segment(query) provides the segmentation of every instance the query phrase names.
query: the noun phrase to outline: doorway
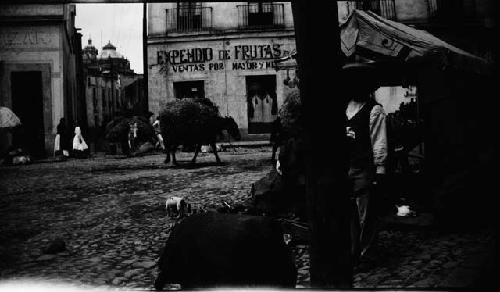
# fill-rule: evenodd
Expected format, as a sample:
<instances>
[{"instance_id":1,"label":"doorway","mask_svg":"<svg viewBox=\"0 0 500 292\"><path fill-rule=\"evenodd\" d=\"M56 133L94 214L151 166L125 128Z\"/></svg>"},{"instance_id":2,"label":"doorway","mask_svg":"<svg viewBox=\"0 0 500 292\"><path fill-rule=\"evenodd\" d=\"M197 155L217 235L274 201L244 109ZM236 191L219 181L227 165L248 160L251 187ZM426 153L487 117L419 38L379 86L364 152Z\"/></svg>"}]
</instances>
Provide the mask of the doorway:
<instances>
[{"instance_id":1,"label":"doorway","mask_svg":"<svg viewBox=\"0 0 500 292\"><path fill-rule=\"evenodd\" d=\"M191 98L203 98L205 97L204 86L204 82L205 81L202 80L198 81L190 81L174 82L174 87L175 97L178 99Z\"/></svg>"},{"instance_id":2,"label":"doorway","mask_svg":"<svg viewBox=\"0 0 500 292\"><path fill-rule=\"evenodd\" d=\"M266 134L271 133L273 121L278 117L278 111L276 89L276 75L262 75L258 76L247 76L246 79L248 113L248 134Z\"/></svg>"},{"instance_id":3,"label":"doorway","mask_svg":"<svg viewBox=\"0 0 500 292\"><path fill-rule=\"evenodd\" d=\"M21 72L12 72L11 77L12 107L14 112L20 119L23 127L14 133L13 138L13 145L19 146L32 155L36 157L45 156L45 150L44 116L43 107L42 76L42 71L25 71Z\"/></svg>"}]
</instances>

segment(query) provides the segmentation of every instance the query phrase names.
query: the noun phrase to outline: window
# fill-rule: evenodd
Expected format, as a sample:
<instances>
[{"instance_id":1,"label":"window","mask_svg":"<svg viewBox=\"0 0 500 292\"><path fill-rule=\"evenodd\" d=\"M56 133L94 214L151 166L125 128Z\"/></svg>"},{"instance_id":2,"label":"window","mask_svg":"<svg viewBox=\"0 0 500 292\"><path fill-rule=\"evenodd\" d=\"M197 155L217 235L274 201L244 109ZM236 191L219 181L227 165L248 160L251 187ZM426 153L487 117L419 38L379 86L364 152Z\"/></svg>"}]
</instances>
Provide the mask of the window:
<instances>
[{"instance_id":1,"label":"window","mask_svg":"<svg viewBox=\"0 0 500 292\"><path fill-rule=\"evenodd\" d=\"M273 25L273 6L271 3L253 2L249 2L248 7L248 26L258 26Z\"/></svg>"},{"instance_id":2,"label":"window","mask_svg":"<svg viewBox=\"0 0 500 292\"><path fill-rule=\"evenodd\" d=\"M106 92L104 88L101 91L101 98L103 105L104 108L106 108Z\"/></svg>"},{"instance_id":3,"label":"window","mask_svg":"<svg viewBox=\"0 0 500 292\"><path fill-rule=\"evenodd\" d=\"M189 98L205 98L204 89L204 82L205 81L202 80L198 81L192 81L174 82L174 87L175 97L178 99Z\"/></svg>"},{"instance_id":4,"label":"window","mask_svg":"<svg viewBox=\"0 0 500 292\"><path fill-rule=\"evenodd\" d=\"M96 91L96 88L93 88L92 91L93 101L94 113L97 113L98 111L98 103Z\"/></svg>"},{"instance_id":5,"label":"window","mask_svg":"<svg viewBox=\"0 0 500 292\"><path fill-rule=\"evenodd\" d=\"M477 5L475 1L453 0L431 0L430 3L432 4L435 11L434 15L442 20L447 21L461 21L465 19L473 19L477 16L476 11L476 5Z\"/></svg>"},{"instance_id":6,"label":"window","mask_svg":"<svg viewBox=\"0 0 500 292\"><path fill-rule=\"evenodd\" d=\"M177 2L177 9L167 9L167 31L181 32L202 31L200 30L210 29L212 26L212 7L202 7L202 2Z\"/></svg>"},{"instance_id":7,"label":"window","mask_svg":"<svg viewBox=\"0 0 500 292\"><path fill-rule=\"evenodd\" d=\"M120 106L119 98L120 100L119 90L117 89L115 89L115 104L116 102L115 107L118 109Z\"/></svg>"},{"instance_id":8,"label":"window","mask_svg":"<svg viewBox=\"0 0 500 292\"><path fill-rule=\"evenodd\" d=\"M355 4L355 8L362 10L369 10L383 17L384 18L392 20L396 20L397 19L395 3L395 0L381 0L377 1L372 1L354 2Z\"/></svg>"},{"instance_id":9,"label":"window","mask_svg":"<svg viewBox=\"0 0 500 292\"><path fill-rule=\"evenodd\" d=\"M201 9L201 2L178 2L178 7L177 14L178 12L177 20L177 24L178 28L182 28L182 30L188 29L189 30L197 30L201 29L202 20Z\"/></svg>"},{"instance_id":10,"label":"window","mask_svg":"<svg viewBox=\"0 0 500 292\"><path fill-rule=\"evenodd\" d=\"M248 2L248 5L237 5L239 21L239 28L251 28L255 27L260 28L282 26L284 25L284 4L267 3L259 2Z\"/></svg>"}]
</instances>

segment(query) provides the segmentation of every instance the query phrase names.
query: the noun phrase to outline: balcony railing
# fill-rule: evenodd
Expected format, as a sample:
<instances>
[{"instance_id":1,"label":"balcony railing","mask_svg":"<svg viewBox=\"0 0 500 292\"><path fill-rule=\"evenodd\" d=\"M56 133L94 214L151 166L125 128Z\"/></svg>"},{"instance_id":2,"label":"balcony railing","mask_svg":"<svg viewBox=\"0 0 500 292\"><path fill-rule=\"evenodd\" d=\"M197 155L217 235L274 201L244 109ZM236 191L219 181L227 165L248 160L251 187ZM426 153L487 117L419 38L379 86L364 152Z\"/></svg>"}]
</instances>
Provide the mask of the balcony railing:
<instances>
[{"instance_id":1,"label":"balcony railing","mask_svg":"<svg viewBox=\"0 0 500 292\"><path fill-rule=\"evenodd\" d=\"M475 1L451 0L417 0L423 2L424 2L427 7L427 17L426 21L437 22L450 22L468 21L476 19L476 5ZM363 10L369 10L387 19L399 21L396 9L395 0L368 0L362 1L358 0L356 1L352 0L355 8Z\"/></svg>"},{"instance_id":2,"label":"balcony railing","mask_svg":"<svg viewBox=\"0 0 500 292\"><path fill-rule=\"evenodd\" d=\"M275 28L284 26L284 4L262 3L258 3L260 4L237 5L238 13L238 26L240 29L257 28Z\"/></svg>"},{"instance_id":3,"label":"balcony railing","mask_svg":"<svg viewBox=\"0 0 500 292\"><path fill-rule=\"evenodd\" d=\"M368 0L361 2L355 2L355 8L363 10L369 10L384 18L391 20L397 20L397 17L395 4L395 0Z\"/></svg>"},{"instance_id":4,"label":"balcony railing","mask_svg":"<svg viewBox=\"0 0 500 292\"><path fill-rule=\"evenodd\" d=\"M437 21L453 21L458 22L469 21L477 19L476 8L476 1L468 1L454 0L428 0L429 6L429 16Z\"/></svg>"},{"instance_id":5,"label":"balcony railing","mask_svg":"<svg viewBox=\"0 0 500 292\"><path fill-rule=\"evenodd\" d=\"M183 8L167 9L166 12L167 33L172 32L177 32L181 33L188 32L195 32L204 31L212 29L213 25L212 20L212 7L194 7L192 8Z\"/></svg>"}]
</instances>

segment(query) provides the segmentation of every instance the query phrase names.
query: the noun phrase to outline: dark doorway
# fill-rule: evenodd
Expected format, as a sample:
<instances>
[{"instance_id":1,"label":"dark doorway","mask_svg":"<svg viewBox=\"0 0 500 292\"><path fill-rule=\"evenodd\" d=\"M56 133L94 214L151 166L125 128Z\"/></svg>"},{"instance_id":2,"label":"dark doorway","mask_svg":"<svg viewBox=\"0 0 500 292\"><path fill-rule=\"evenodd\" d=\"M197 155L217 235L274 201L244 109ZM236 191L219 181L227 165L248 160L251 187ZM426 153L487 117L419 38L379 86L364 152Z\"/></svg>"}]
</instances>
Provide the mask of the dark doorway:
<instances>
[{"instance_id":1,"label":"dark doorway","mask_svg":"<svg viewBox=\"0 0 500 292\"><path fill-rule=\"evenodd\" d=\"M13 144L21 147L32 155L38 157L45 155L45 144L44 121L42 82L42 76L41 71L25 71L21 72L11 72L11 79L12 101L13 110L20 119L22 123L22 128L14 134L13 140Z\"/></svg>"},{"instance_id":2,"label":"dark doorway","mask_svg":"<svg viewBox=\"0 0 500 292\"><path fill-rule=\"evenodd\" d=\"M198 81L192 81L174 82L174 85L175 97L179 99L188 98L203 98L205 97L204 88L204 82L205 81L202 80Z\"/></svg>"},{"instance_id":3,"label":"dark doorway","mask_svg":"<svg viewBox=\"0 0 500 292\"><path fill-rule=\"evenodd\" d=\"M263 75L259 76L247 76L246 79L247 94L248 114L248 134L260 134L271 133L272 125L273 122L277 117L278 112L276 90L276 75Z\"/></svg>"}]
</instances>

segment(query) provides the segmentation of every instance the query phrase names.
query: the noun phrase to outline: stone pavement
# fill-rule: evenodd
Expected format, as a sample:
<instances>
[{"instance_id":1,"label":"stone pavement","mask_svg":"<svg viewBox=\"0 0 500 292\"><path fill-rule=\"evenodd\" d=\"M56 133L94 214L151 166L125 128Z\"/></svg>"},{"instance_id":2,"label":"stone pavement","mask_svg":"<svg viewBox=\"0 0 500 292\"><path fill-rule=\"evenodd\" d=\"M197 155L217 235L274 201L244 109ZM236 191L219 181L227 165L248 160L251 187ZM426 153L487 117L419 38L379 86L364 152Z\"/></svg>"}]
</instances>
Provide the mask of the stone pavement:
<instances>
[{"instance_id":1,"label":"stone pavement","mask_svg":"<svg viewBox=\"0 0 500 292\"><path fill-rule=\"evenodd\" d=\"M163 155L157 155L124 159L117 157L101 157L88 159L0 168L0 243L0 279L31 277L66 280L89 284L151 288L156 274L156 262L167 238L170 226L175 222L166 216L164 204L166 197L173 195L183 196L196 207L220 206L222 199L230 204L247 198L251 183L261 178L270 168L270 151L236 151L220 153L224 165L216 166L213 154L200 154L197 167L191 167L188 163L193 153L181 153L177 156L182 165L178 167L168 167L163 164ZM43 250L56 237L65 241L68 250L55 254L44 254Z\"/></svg>"},{"instance_id":2,"label":"stone pavement","mask_svg":"<svg viewBox=\"0 0 500 292\"><path fill-rule=\"evenodd\" d=\"M197 167L188 165L192 153L179 153L180 167L169 167L163 164L163 155L154 155L124 159L118 156L96 157L88 159L0 168L0 280L16 280L28 278L64 280L72 283L115 287L151 289L157 272L156 262L175 220L165 216L164 200L171 195L182 195L197 208L219 207L222 200L231 204L247 199L251 184L265 175L270 169L270 147L248 149L236 148L220 154L224 165L215 165L213 154L200 154ZM429 229L397 229L382 226L378 240L355 271L354 288L406 288L467 287L475 278L492 242L492 232L487 229L464 233L452 232L444 233ZM309 265L307 245L294 246L299 275L296 287L309 287ZM53 254L44 253L45 248L58 237L66 243L66 250Z\"/></svg>"},{"instance_id":3,"label":"stone pavement","mask_svg":"<svg viewBox=\"0 0 500 292\"><path fill-rule=\"evenodd\" d=\"M365 289L421 289L425 288L440 289L475 288L480 277L480 273L493 253L494 231L488 228L466 232L445 232L431 228L427 229L400 229L382 225L377 239L372 247L354 270L354 278L353 287ZM295 249L299 271L297 287L310 288L309 265L309 254L305 245L300 245Z\"/></svg>"},{"instance_id":4,"label":"stone pavement","mask_svg":"<svg viewBox=\"0 0 500 292\"><path fill-rule=\"evenodd\" d=\"M271 146L271 144L269 140L259 140L255 141L237 141L227 142L223 142L217 143L225 147L262 147Z\"/></svg>"}]
</instances>

